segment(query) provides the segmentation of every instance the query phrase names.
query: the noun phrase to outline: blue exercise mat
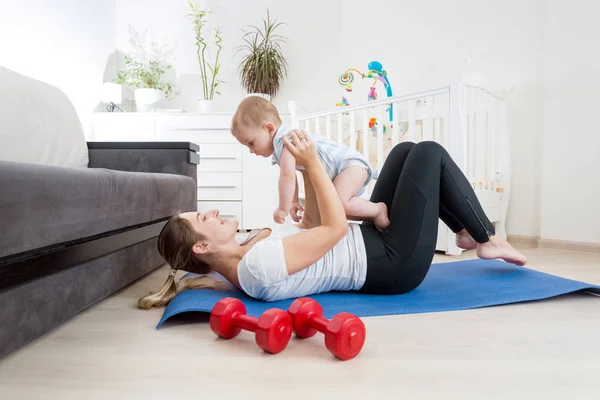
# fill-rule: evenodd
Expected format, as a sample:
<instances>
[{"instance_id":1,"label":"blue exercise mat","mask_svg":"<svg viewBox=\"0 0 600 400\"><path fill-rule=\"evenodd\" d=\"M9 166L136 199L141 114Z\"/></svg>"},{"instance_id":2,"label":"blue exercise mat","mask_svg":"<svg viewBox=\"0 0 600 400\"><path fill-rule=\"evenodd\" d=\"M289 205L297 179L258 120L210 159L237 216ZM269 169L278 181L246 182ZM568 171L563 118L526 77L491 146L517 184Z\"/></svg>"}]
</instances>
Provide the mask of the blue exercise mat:
<instances>
[{"instance_id":1,"label":"blue exercise mat","mask_svg":"<svg viewBox=\"0 0 600 400\"><path fill-rule=\"evenodd\" d=\"M371 295L352 292L332 292L309 296L321 304L327 319L344 310L360 317L447 311L471 309L497 305L544 299L583 290L600 294L600 286L567 279L517 266L496 260L477 260L472 260L433 264L426 278L418 288L409 293L397 295ZM185 290L179 294L168 304L158 325L157 329L169 318L179 313L195 311L210 312L217 301L224 297L234 297L243 301L249 315L258 316L271 307L287 309L293 299L271 302L256 300L237 290L228 291L202 290Z\"/></svg>"}]
</instances>

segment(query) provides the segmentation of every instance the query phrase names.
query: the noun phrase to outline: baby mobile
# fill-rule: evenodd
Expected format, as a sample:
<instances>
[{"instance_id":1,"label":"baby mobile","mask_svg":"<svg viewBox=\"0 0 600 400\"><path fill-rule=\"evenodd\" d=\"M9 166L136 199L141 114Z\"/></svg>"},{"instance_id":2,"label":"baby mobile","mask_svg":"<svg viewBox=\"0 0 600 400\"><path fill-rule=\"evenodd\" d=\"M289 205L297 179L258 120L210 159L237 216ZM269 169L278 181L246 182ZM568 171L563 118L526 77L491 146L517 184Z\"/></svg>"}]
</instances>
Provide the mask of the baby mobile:
<instances>
[{"instance_id":1,"label":"baby mobile","mask_svg":"<svg viewBox=\"0 0 600 400\"><path fill-rule=\"evenodd\" d=\"M365 74L354 68L350 68L340 75L338 82L347 92L352 92L352 84L354 81L354 72L360 75L362 79L373 79L373 81L369 88L368 97L368 102L376 101L378 96L377 91L377 83L380 82L383 84L387 97L392 97L392 89L387 76L387 71L384 70L382 64L377 61L371 61L368 65L368 70ZM390 122L390 128L392 127L391 123L393 122L393 106L391 103L387 105L386 111ZM369 118L369 128L374 129L378 123L376 118ZM348 106L350 105L346 97L342 97L341 102L335 104L337 106ZM388 128L384 123L383 128L383 133L385 134Z\"/></svg>"}]
</instances>

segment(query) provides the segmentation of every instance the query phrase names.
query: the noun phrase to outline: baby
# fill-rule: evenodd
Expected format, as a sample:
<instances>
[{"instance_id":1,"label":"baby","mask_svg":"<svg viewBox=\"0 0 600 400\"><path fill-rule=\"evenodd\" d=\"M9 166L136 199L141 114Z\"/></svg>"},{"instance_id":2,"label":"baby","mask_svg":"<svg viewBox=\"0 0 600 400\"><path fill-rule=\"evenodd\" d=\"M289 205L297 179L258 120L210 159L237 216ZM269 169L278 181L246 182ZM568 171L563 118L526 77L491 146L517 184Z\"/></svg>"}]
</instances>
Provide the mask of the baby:
<instances>
[{"instance_id":1,"label":"baby","mask_svg":"<svg viewBox=\"0 0 600 400\"><path fill-rule=\"evenodd\" d=\"M248 147L251 153L259 156L272 158L272 163L280 165L279 192L279 207L274 213L274 221L281 224L290 213L294 222L300 222L298 211L304 211L302 218L303 225L310 226L318 223L319 213L315 195L309 182L307 174L303 173L305 184L305 211L298 202L298 188L295 171L303 171L303 167L297 166L294 157L283 145L283 136L288 135L289 131L282 122L277 109L270 101L258 96L248 96L240 103L232 120L232 134L241 144ZM348 219L353 220L371 220L380 231L390 225L386 203L373 203L360 197L370 180L376 178L375 172L360 152L320 135L310 135L311 140L315 143L319 156L341 199Z\"/></svg>"}]
</instances>

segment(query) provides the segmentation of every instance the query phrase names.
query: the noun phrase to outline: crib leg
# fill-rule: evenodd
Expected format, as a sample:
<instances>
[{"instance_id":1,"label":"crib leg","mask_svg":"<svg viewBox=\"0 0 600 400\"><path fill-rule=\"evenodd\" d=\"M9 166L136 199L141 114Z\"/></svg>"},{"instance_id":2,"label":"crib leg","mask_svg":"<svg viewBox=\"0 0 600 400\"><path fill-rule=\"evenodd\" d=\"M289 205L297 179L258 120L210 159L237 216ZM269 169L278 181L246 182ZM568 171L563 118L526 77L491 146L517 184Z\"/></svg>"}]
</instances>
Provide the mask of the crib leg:
<instances>
[{"instance_id":1,"label":"crib leg","mask_svg":"<svg viewBox=\"0 0 600 400\"><path fill-rule=\"evenodd\" d=\"M457 246L456 245L456 237L455 233L448 229L447 238L447 246L446 253L447 255L458 256L462 254L463 250Z\"/></svg>"},{"instance_id":2,"label":"crib leg","mask_svg":"<svg viewBox=\"0 0 600 400\"><path fill-rule=\"evenodd\" d=\"M495 230L497 235L505 239L507 238L507 234L504 220L500 221L497 221L495 224Z\"/></svg>"}]
</instances>

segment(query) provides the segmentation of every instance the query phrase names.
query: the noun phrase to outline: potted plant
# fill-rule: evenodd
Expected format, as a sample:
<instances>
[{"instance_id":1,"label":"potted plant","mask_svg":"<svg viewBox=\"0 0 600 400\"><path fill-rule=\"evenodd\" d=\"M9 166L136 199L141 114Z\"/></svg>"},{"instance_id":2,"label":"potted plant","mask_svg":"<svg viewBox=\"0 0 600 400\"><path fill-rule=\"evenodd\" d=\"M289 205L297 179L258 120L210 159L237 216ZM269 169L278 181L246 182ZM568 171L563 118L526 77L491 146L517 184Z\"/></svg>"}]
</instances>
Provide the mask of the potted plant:
<instances>
[{"instance_id":1,"label":"potted plant","mask_svg":"<svg viewBox=\"0 0 600 400\"><path fill-rule=\"evenodd\" d=\"M203 31L207 26L206 17L210 12L203 10L196 4L188 2L192 12L187 16L193 19L196 49L203 90L203 97L198 99L201 112L211 112L215 94L219 95L221 94L217 89L221 81L217 79L220 70L219 57L222 49L220 31L220 27L217 26L214 30L215 45L217 49L214 63L212 66L207 59L207 42Z\"/></svg>"},{"instance_id":2,"label":"potted plant","mask_svg":"<svg viewBox=\"0 0 600 400\"><path fill-rule=\"evenodd\" d=\"M125 69L118 72L115 82L133 88L138 111L149 111L152 106L156 104L164 98L171 100L178 94L174 92L174 85L163 77L172 67L168 62L170 52L172 51L165 42L159 43L150 32L150 40L146 30L142 35L130 26L129 28L131 37L129 41L132 47L131 51L125 55Z\"/></svg>"},{"instance_id":3,"label":"potted plant","mask_svg":"<svg viewBox=\"0 0 600 400\"><path fill-rule=\"evenodd\" d=\"M262 29L252 25L250 31L245 31L243 36L244 44L238 47L238 51L242 51L246 52L240 63L239 68L241 83L250 95L260 95L270 100L272 96L275 97L279 90L283 79L287 76L287 62L282 51L282 44L286 42L286 38L275 33L276 31L283 23L271 20L269 12L267 9L267 18L263 20L263 24Z\"/></svg>"}]
</instances>

